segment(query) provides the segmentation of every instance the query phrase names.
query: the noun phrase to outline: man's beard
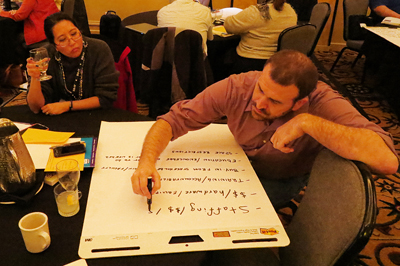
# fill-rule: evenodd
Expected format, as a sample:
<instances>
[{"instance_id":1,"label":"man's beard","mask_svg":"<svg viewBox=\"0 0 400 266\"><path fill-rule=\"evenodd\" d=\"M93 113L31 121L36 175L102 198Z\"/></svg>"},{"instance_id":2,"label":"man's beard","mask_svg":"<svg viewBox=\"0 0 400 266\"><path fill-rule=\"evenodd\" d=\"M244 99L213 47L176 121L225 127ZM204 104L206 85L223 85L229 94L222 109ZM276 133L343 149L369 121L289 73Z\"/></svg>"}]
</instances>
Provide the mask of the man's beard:
<instances>
[{"instance_id":1,"label":"man's beard","mask_svg":"<svg viewBox=\"0 0 400 266\"><path fill-rule=\"evenodd\" d=\"M286 111L277 116L274 116L272 115L264 109L258 109L256 108L256 104L253 101L252 106L252 108L251 113L253 118L259 121L270 121L284 116L290 112L292 112L292 107L293 109L294 104ZM254 108L261 112L261 114L255 111Z\"/></svg>"}]
</instances>

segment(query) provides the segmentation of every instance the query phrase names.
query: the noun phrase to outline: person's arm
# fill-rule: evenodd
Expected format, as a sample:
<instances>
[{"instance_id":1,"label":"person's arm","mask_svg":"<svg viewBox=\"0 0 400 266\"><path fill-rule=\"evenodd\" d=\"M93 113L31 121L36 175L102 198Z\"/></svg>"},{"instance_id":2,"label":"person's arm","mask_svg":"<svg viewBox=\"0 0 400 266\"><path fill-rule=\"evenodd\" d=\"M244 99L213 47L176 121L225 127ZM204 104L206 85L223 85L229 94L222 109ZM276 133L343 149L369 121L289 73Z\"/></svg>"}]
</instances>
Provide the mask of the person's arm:
<instances>
[{"instance_id":1,"label":"person's arm","mask_svg":"<svg viewBox=\"0 0 400 266\"><path fill-rule=\"evenodd\" d=\"M371 130L363 128L357 128L341 125L310 114L300 114L289 121L277 129L275 133L271 138L274 148L286 153L293 152L292 148L286 147L289 143L306 134L312 137L322 145L339 155L350 160L355 160L363 162L370 167L373 172L385 174L392 174L397 171L399 163L397 157L389 148L381 137L376 133Z\"/></svg>"},{"instance_id":2,"label":"person's arm","mask_svg":"<svg viewBox=\"0 0 400 266\"><path fill-rule=\"evenodd\" d=\"M56 115L64 113L70 111L93 109L99 108L100 106L99 98L96 96L80 100L72 101L66 101L51 103L44 105L41 109L43 113L50 115Z\"/></svg>"},{"instance_id":3,"label":"person's arm","mask_svg":"<svg viewBox=\"0 0 400 266\"><path fill-rule=\"evenodd\" d=\"M235 15L226 17L225 21L224 22L224 26L227 32L230 33L239 35L247 32L252 28L254 27L254 22L256 18L255 14L258 14L254 11L254 7L250 6L251 7L247 8ZM257 12L259 12L258 9Z\"/></svg>"},{"instance_id":4,"label":"person's arm","mask_svg":"<svg viewBox=\"0 0 400 266\"><path fill-rule=\"evenodd\" d=\"M6 11L2 11L0 12L0 16L7 17L8 17L14 20L15 21L21 21L27 18L33 10L34 7L36 3L36 1L32 0L24 0L21 6L17 11L13 10L8 12Z\"/></svg>"},{"instance_id":5,"label":"person's arm","mask_svg":"<svg viewBox=\"0 0 400 266\"><path fill-rule=\"evenodd\" d=\"M400 18L400 14L390 9L384 5L380 5L382 6L376 6L378 7L374 8L374 12L379 16L384 18L385 17L391 17Z\"/></svg>"},{"instance_id":6,"label":"person's arm","mask_svg":"<svg viewBox=\"0 0 400 266\"><path fill-rule=\"evenodd\" d=\"M214 36L213 35L213 20L211 14L211 13L210 11L208 17L207 21L208 19L208 24L207 39L209 40L213 40Z\"/></svg>"},{"instance_id":7,"label":"person's arm","mask_svg":"<svg viewBox=\"0 0 400 266\"><path fill-rule=\"evenodd\" d=\"M152 177L154 184L152 191L153 194L161 187L160 176L157 171L155 165L157 160L160 155L165 149L172 138L172 130L170 124L164 120L160 119L151 127L145 139L142 150L137 170L134 173L131 178L132 186L134 193L150 198L150 193L147 188L147 183L148 177Z\"/></svg>"},{"instance_id":8,"label":"person's arm","mask_svg":"<svg viewBox=\"0 0 400 266\"><path fill-rule=\"evenodd\" d=\"M27 95L27 103L32 112L37 113L39 113L42 107L45 103L45 99L42 92L41 86L41 82L39 81L40 75L41 73L39 69L36 65L32 58L28 58L27 60L27 64L26 66L28 75L31 77L29 88Z\"/></svg>"},{"instance_id":9,"label":"person's arm","mask_svg":"<svg viewBox=\"0 0 400 266\"><path fill-rule=\"evenodd\" d=\"M97 96L101 106L92 106L95 108L100 107L104 108L108 108L112 106L114 101L117 99L117 94L119 86L119 77L120 73L116 69L114 59L111 50L108 45L104 42L97 40L93 40L97 42L92 44L92 52L91 57L95 61L93 66L87 65L95 71L93 75L94 85L94 91L93 96ZM87 106L88 110L91 107Z\"/></svg>"}]
</instances>

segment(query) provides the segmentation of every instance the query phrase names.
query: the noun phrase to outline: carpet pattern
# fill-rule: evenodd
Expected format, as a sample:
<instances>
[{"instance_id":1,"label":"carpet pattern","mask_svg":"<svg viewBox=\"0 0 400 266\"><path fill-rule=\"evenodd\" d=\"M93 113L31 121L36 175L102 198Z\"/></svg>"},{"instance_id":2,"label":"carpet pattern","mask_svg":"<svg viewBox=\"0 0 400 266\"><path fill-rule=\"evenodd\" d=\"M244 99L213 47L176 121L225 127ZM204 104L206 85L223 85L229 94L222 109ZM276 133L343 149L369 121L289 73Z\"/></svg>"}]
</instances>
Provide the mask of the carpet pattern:
<instances>
[{"instance_id":1,"label":"carpet pattern","mask_svg":"<svg viewBox=\"0 0 400 266\"><path fill-rule=\"evenodd\" d=\"M374 175L377 197L378 214L375 228L370 240L362 252L360 253L355 265L372 266L378 265L385 266L400 265L400 173L392 175ZM373 81L366 77L364 84L360 84L364 63L363 58L352 68L351 66L358 53L347 50L343 55L339 63L331 74L343 85L345 86L360 106L367 114L372 121L380 126L386 131L392 134L394 141L396 150L399 154L400 148L400 130L398 118L387 102L378 92L373 90ZM322 64L329 70L337 56L337 52L326 52L319 51L314 54Z\"/></svg>"}]
</instances>

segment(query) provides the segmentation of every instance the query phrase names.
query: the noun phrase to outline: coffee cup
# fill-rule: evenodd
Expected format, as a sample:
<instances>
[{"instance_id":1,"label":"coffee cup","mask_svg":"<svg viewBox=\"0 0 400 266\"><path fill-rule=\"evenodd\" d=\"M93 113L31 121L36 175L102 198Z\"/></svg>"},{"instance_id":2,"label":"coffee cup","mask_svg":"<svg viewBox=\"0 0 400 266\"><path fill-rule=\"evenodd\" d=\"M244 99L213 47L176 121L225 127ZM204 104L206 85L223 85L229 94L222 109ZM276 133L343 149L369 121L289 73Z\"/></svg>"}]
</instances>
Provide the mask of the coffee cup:
<instances>
[{"instance_id":1,"label":"coffee cup","mask_svg":"<svg viewBox=\"0 0 400 266\"><path fill-rule=\"evenodd\" d=\"M33 212L28 214L21 218L18 224L27 250L32 253L37 253L41 252L45 250L49 247L51 241L49 231L48 223L48 219L47 215L41 212Z\"/></svg>"}]
</instances>

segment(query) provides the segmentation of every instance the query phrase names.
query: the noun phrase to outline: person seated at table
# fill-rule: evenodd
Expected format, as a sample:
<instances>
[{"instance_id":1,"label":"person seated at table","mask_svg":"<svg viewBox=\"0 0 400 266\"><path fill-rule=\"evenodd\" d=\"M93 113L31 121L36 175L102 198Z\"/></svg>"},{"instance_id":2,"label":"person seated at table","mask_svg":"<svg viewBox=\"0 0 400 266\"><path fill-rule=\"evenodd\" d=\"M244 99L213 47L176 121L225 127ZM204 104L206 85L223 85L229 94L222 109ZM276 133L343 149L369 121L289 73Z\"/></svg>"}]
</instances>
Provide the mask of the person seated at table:
<instances>
[{"instance_id":1,"label":"person seated at table","mask_svg":"<svg viewBox=\"0 0 400 266\"><path fill-rule=\"evenodd\" d=\"M76 24L67 14L60 12L47 17L44 24L46 36L50 44L48 48L50 60L48 67L47 74L52 76L52 79L45 81L39 81L40 73L39 66L34 62L32 58L27 58L27 67L28 75L31 77L27 97L27 102L31 110L35 113L42 112L49 115L57 115L68 111L110 107L117 98L118 82L119 73L116 71L113 56L109 47L104 41L87 37L83 37Z\"/></svg>"},{"instance_id":2,"label":"person seated at table","mask_svg":"<svg viewBox=\"0 0 400 266\"><path fill-rule=\"evenodd\" d=\"M198 2L191 0L174 0L172 3L162 8L158 11L157 18L159 27L174 27L193 30L198 32L201 34L203 42L203 49L206 55L207 53L207 44L206 46L207 39L211 40L213 39L213 35L212 31L213 23L210 9Z\"/></svg>"},{"instance_id":3,"label":"person seated at table","mask_svg":"<svg viewBox=\"0 0 400 266\"><path fill-rule=\"evenodd\" d=\"M266 60L272 56L277 50L277 44L279 35L284 29L297 25L297 16L295 10L283 0L276 0L272 2L268 1L261 4L251 6L245 9L234 16L230 16L225 19L224 26L227 32L240 35L241 39L232 60L233 62L231 74L236 74L253 70L262 70Z\"/></svg>"},{"instance_id":4,"label":"person seated at table","mask_svg":"<svg viewBox=\"0 0 400 266\"><path fill-rule=\"evenodd\" d=\"M156 160L169 142L175 140L189 131L198 130L223 117L227 116L227 125L238 143L247 155L265 190L274 207L278 209L284 206L303 189L307 182L312 165L317 154L325 147L345 158L364 162L374 173L391 174L397 171L399 163L391 135L363 116L346 100L328 85L318 80L318 71L312 61L304 54L291 50L282 50L273 55L267 62L262 72L254 71L231 76L210 86L191 100L184 100L175 104L168 113L159 117L146 136L138 166L131 179L134 193L151 198L146 185L148 177L152 177L154 183L153 194L161 187L160 176L155 167Z\"/></svg>"},{"instance_id":5,"label":"person seated at table","mask_svg":"<svg viewBox=\"0 0 400 266\"><path fill-rule=\"evenodd\" d=\"M38 43L42 43L46 38L44 31L44 21L46 17L50 15L59 11L54 0L24 0L21 6L18 10L4 11L0 11L0 16L5 17L11 18L15 21L24 21L24 36L25 42L28 48L33 48L34 44Z\"/></svg>"},{"instance_id":6,"label":"person seated at table","mask_svg":"<svg viewBox=\"0 0 400 266\"><path fill-rule=\"evenodd\" d=\"M400 18L400 1L396 0L370 0L369 3L370 8L373 12L371 14L374 19L375 24L376 23L381 22L385 17L389 17Z\"/></svg>"}]
</instances>

